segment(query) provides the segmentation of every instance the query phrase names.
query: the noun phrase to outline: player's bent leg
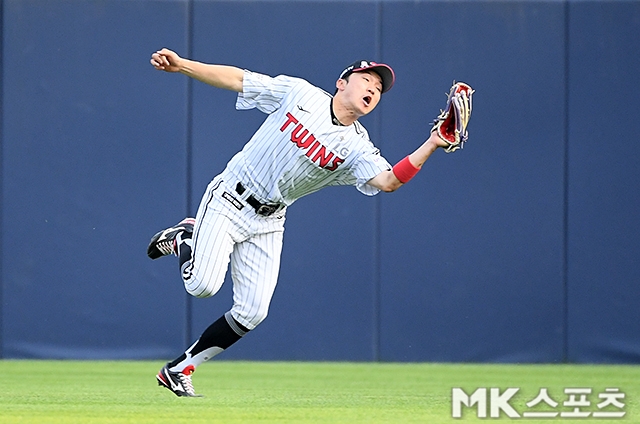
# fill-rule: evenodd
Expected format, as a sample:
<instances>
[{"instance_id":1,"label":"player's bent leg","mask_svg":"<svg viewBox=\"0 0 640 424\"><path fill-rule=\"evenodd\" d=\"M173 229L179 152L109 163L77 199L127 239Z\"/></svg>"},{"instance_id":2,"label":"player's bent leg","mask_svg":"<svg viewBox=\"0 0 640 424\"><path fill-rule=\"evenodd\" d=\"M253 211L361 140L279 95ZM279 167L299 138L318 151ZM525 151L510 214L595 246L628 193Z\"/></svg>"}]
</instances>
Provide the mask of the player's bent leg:
<instances>
[{"instance_id":1,"label":"player's bent leg","mask_svg":"<svg viewBox=\"0 0 640 424\"><path fill-rule=\"evenodd\" d=\"M197 217L196 230L191 241L190 256L181 254L181 275L187 292L196 297L203 298L212 296L218 292L222 285L228 268L231 253L234 247L233 224L228 217L214 211L208 210L202 221Z\"/></svg>"},{"instance_id":2,"label":"player's bent leg","mask_svg":"<svg viewBox=\"0 0 640 424\"><path fill-rule=\"evenodd\" d=\"M267 317L271 300L276 287L279 273L283 234L282 230L257 235L246 241L235 246L231 256L231 274L233 281L234 304L231 313L234 319L248 329L252 330Z\"/></svg>"}]
</instances>

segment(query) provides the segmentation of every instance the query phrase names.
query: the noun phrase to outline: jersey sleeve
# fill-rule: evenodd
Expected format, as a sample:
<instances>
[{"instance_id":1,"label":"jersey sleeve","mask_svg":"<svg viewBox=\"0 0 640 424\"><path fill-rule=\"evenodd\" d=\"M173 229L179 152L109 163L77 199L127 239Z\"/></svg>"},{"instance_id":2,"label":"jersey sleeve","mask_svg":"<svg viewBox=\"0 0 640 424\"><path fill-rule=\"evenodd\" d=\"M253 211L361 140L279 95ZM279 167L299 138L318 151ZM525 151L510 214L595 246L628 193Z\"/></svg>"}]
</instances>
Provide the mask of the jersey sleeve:
<instances>
[{"instance_id":1,"label":"jersey sleeve","mask_svg":"<svg viewBox=\"0 0 640 424\"><path fill-rule=\"evenodd\" d=\"M246 70L245 69L243 79L243 91L238 94L236 105L236 110L246 110L256 108L265 113L270 114L279 109L285 96L296 82L295 78L282 75L274 77Z\"/></svg>"},{"instance_id":2,"label":"jersey sleeve","mask_svg":"<svg viewBox=\"0 0 640 424\"><path fill-rule=\"evenodd\" d=\"M362 193L366 195L371 196L378 194L381 190L371 185L367 184L367 182L385 170L390 170L391 166L387 160L381 155L378 149L371 145L371 149L369 149L363 153L353 166L352 171L353 176L356 178L356 188Z\"/></svg>"}]
</instances>

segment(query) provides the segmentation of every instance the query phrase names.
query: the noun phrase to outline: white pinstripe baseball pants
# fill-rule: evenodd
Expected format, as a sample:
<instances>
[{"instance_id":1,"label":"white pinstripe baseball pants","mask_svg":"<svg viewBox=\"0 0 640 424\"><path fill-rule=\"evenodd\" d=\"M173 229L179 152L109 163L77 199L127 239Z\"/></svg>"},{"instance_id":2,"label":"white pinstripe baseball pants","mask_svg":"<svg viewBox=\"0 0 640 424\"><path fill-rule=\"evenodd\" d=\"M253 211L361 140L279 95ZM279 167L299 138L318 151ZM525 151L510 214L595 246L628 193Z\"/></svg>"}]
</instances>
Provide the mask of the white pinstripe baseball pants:
<instances>
[{"instance_id":1,"label":"white pinstripe baseball pants","mask_svg":"<svg viewBox=\"0 0 640 424\"><path fill-rule=\"evenodd\" d=\"M244 200L250 193L240 196L234 190L237 180L223 173L215 178L209 185L198 209L192 241L192 253L191 260L183 265L182 277L187 292L196 297L211 297L221 288L230 263L233 286L233 306L230 312L236 321L251 330L266 318L271 299L277 283L283 239L285 215L285 209L268 217L260 216ZM228 194L241 201L236 206L228 200Z\"/></svg>"}]
</instances>

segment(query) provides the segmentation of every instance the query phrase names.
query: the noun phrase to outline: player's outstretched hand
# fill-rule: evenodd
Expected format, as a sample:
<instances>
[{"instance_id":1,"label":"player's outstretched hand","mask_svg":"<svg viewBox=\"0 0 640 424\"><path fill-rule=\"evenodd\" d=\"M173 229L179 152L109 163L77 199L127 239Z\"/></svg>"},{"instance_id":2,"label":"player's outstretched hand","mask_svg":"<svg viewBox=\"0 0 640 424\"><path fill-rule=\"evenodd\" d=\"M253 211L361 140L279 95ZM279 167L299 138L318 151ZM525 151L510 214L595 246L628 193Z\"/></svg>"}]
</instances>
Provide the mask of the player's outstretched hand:
<instances>
[{"instance_id":1,"label":"player's outstretched hand","mask_svg":"<svg viewBox=\"0 0 640 424\"><path fill-rule=\"evenodd\" d=\"M434 131L430 133L430 137L427 140L428 143L431 143L436 146L445 149L449 147L449 144L439 137L435 131Z\"/></svg>"},{"instance_id":2,"label":"player's outstretched hand","mask_svg":"<svg viewBox=\"0 0 640 424\"><path fill-rule=\"evenodd\" d=\"M156 52L151 55L150 63L158 70L162 70L168 72L180 72L180 66L181 57L176 53L166 48L164 48Z\"/></svg>"}]
</instances>

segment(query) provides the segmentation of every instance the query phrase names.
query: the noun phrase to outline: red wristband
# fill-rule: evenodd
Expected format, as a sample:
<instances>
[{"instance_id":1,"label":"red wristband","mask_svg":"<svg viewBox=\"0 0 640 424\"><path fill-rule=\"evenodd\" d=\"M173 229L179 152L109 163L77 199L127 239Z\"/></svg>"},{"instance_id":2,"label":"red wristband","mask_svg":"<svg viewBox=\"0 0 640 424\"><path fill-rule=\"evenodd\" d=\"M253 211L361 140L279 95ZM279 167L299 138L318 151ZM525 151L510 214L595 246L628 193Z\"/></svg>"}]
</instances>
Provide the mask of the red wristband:
<instances>
[{"instance_id":1,"label":"red wristband","mask_svg":"<svg viewBox=\"0 0 640 424\"><path fill-rule=\"evenodd\" d=\"M410 161L408 156L407 156L396 164L393 167L392 171L398 180L404 184L410 180L417 174L420 169L414 166Z\"/></svg>"}]
</instances>

